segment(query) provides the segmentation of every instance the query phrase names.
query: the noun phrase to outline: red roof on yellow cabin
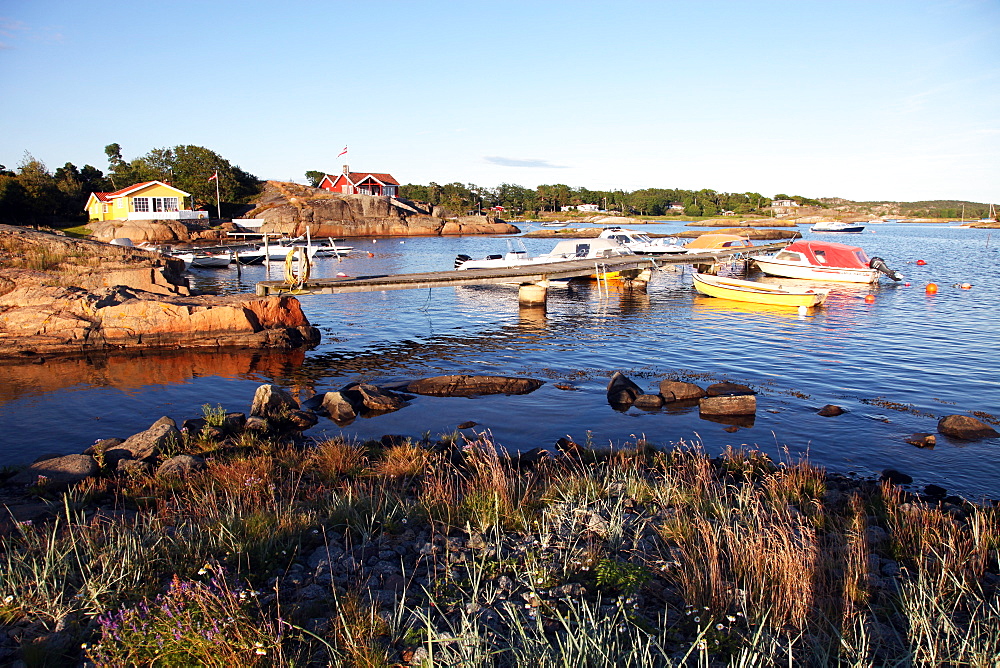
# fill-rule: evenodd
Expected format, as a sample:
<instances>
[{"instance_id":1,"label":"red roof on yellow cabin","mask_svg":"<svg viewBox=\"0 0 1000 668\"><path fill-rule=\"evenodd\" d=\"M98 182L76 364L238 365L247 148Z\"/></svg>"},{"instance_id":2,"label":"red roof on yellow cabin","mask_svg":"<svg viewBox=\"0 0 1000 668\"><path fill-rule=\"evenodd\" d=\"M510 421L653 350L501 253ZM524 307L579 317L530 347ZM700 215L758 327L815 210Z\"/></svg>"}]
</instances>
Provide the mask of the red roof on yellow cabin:
<instances>
[{"instance_id":1,"label":"red roof on yellow cabin","mask_svg":"<svg viewBox=\"0 0 1000 668\"><path fill-rule=\"evenodd\" d=\"M163 185L186 195L190 194L169 184L154 180L133 184L113 192L94 192L93 194L100 202L107 202L114 198L120 197L147 187L153 185Z\"/></svg>"}]
</instances>

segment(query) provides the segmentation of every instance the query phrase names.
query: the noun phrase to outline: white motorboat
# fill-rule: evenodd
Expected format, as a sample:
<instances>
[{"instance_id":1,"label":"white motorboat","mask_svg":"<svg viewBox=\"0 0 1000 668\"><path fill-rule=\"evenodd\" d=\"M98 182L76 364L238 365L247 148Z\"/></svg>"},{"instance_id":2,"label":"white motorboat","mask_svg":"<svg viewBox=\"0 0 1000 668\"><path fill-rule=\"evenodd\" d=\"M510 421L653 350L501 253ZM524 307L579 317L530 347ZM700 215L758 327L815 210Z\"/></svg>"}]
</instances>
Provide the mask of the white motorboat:
<instances>
[{"instance_id":1,"label":"white motorboat","mask_svg":"<svg viewBox=\"0 0 1000 668\"><path fill-rule=\"evenodd\" d=\"M284 260L290 251L297 248L305 248L310 259L315 257L336 256L343 255L353 251L353 247L337 245L332 239L320 242L299 237L292 239L279 239L267 244L269 260Z\"/></svg>"},{"instance_id":2,"label":"white motorboat","mask_svg":"<svg viewBox=\"0 0 1000 668\"><path fill-rule=\"evenodd\" d=\"M541 264L583 259L598 259L631 254L628 248L623 246L615 240L604 238L595 238L591 239L567 239L558 242L550 252L532 256L523 247L516 249L511 246L506 254L491 254L482 259L474 259L470 256L461 254L456 257L455 268L463 270L470 269L504 268L534 264Z\"/></svg>"},{"instance_id":3,"label":"white motorboat","mask_svg":"<svg viewBox=\"0 0 1000 668\"><path fill-rule=\"evenodd\" d=\"M246 248L246 249L235 251L233 254L233 260L241 265L254 265L263 263L265 259L265 254L263 248Z\"/></svg>"},{"instance_id":4,"label":"white motorboat","mask_svg":"<svg viewBox=\"0 0 1000 668\"><path fill-rule=\"evenodd\" d=\"M598 238L606 238L618 241L632 253L643 255L661 255L687 252L686 248L678 242L678 238L652 238L648 234L620 227L608 227L603 230Z\"/></svg>"},{"instance_id":5,"label":"white motorboat","mask_svg":"<svg viewBox=\"0 0 1000 668\"><path fill-rule=\"evenodd\" d=\"M788 278L807 279L856 283L877 283L880 274L884 274L896 281L902 280L903 276L898 272L889 269L881 258L875 257L869 259L862 248L832 242L808 240L798 240L775 254L755 257L753 261L760 270L769 275Z\"/></svg>"},{"instance_id":6,"label":"white motorboat","mask_svg":"<svg viewBox=\"0 0 1000 668\"><path fill-rule=\"evenodd\" d=\"M837 221L823 221L814 224L810 229L814 232L858 233L863 232L866 226L855 223L848 223Z\"/></svg>"},{"instance_id":7,"label":"white motorboat","mask_svg":"<svg viewBox=\"0 0 1000 668\"><path fill-rule=\"evenodd\" d=\"M228 267L232 258L230 252L190 251L192 252L172 253L171 255L176 258L181 259L185 262L185 268L193 267L200 268L221 268Z\"/></svg>"}]
</instances>

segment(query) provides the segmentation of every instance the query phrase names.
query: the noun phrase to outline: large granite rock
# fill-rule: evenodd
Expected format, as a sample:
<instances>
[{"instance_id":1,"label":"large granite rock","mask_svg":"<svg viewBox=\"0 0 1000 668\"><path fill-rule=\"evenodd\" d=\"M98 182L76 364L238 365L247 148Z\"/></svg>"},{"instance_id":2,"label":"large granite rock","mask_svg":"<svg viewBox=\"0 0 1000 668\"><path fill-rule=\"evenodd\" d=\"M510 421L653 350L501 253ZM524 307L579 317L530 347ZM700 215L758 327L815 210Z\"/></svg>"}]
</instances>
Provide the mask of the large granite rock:
<instances>
[{"instance_id":1,"label":"large granite rock","mask_svg":"<svg viewBox=\"0 0 1000 668\"><path fill-rule=\"evenodd\" d=\"M247 217L265 220L261 231L268 234L295 236L306 235L307 228L312 237L371 236L429 236L471 234L511 234L519 232L518 228L490 216L455 217L442 208L408 200L372 195L334 193L293 183L268 181L259 199L257 208L249 212Z\"/></svg>"},{"instance_id":2,"label":"large granite rock","mask_svg":"<svg viewBox=\"0 0 1000 668\"><path fill-rule=\"evenodd\" d=\"M319 332L310 325L293 297L217 296L191 296L188 289L181 261L144 250L0 225L0 358L143 348L221 347L294 348L318 342Z\"/></svg>"},{"instance_id":3,"label":"large granite rock","mask_svg":"<svg viewBox=\"0 0 1000 668\"><path fill-rule=\"evenodd\" d=\"M238 295L223 297L203 296L167 297L121 287L90 292L79 288L25 285L0 296L0 357L53 353L74 353L142 348L185 348L214 347L293 348L319 342L319 332L311 326L294 297L283 296L261 297Z\"/></svg>"}]
</instances>

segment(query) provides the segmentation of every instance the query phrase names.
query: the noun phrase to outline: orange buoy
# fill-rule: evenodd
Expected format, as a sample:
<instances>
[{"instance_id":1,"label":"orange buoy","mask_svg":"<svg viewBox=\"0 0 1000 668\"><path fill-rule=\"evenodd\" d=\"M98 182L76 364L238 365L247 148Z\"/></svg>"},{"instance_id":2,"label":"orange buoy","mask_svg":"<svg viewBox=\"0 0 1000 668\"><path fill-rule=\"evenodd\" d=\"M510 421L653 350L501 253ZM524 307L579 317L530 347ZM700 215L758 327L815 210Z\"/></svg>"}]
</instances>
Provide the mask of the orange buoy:
<instances>
[{"instance_id":1,"label":"orange buoy","mask_svg":"<svg viewBox=\"0 0 1000 668\"><path fill-rule=\"evenodd\" d=\"M870 304L875 302L875 296L871 294L867 294L864 299L865 303L866 303Z\"/></svg>"},{"instance_id":2,"label":"orange buoy","mask_svg":"<svg viewBox=\"0 0 1000 668\"><path fill-rule=\"evenodd\" d=\"M906 287L912 286L910 282L905 282L904 285Z\"/></svg>"},{"instance_id":3,"label":"orange buoy","mask_svg":"<svg viewBox=\"0 0 1000 668\"><path fill-rule=\"evenodd\" d=\"M933 294L937 293L938 289L937 284L933 283L928 283L925 288L926 293Z\"/></svg>"},{"instance_id":4,"label":"orange buoy","mask_svg":"<svg viewBox=\"0 0 1000 668\"><path fill-rule=\"evenodd\" d=\"M373 253L369 251L368 254L369 257L374 257L374 253Z\"/></svg>"},{"instance_id":5,"label":"orange buoy","mask_svg":"<svg viewBox=\"0 0 1000 668\"><path fill-rule=\"evenodd\" d=\"M971 289L972 285L969 283L962 283L959 287L966 290Z\"/></svg>"},{"instance_id":6,"label":"orange buoy","mask_svg":"<svg viewBox=\"0 0 1000 668\"><path fill-rule=\"evenodd\" d=\"M925 260L921 259L919 260L917 260L915 264L920 265L925 265L927 264Z\"/></svg>"}]
</instances>

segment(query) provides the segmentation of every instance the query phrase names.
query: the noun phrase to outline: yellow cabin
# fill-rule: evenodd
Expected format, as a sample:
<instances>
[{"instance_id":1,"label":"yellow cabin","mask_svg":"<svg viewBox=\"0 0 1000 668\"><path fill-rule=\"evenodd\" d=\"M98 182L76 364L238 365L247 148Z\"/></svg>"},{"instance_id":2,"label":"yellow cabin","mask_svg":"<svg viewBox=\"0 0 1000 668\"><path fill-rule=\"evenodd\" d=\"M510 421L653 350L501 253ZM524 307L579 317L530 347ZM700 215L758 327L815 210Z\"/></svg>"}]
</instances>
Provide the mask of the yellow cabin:
<instances>
[{"instance_id":1,"label":"yellow cabin","mask_svg":"<svg viewBox=\"0 0 1000 668\"><path fill-rule=\"evenodd\" d=\"M135 184L111 193L92 192L85 207L89 214L89 219L101 221L113 220L197 219L209 217L206 211L193 211L189 209L190 194L161 181L149 181Z\"/></svg>"}]
</instances>

